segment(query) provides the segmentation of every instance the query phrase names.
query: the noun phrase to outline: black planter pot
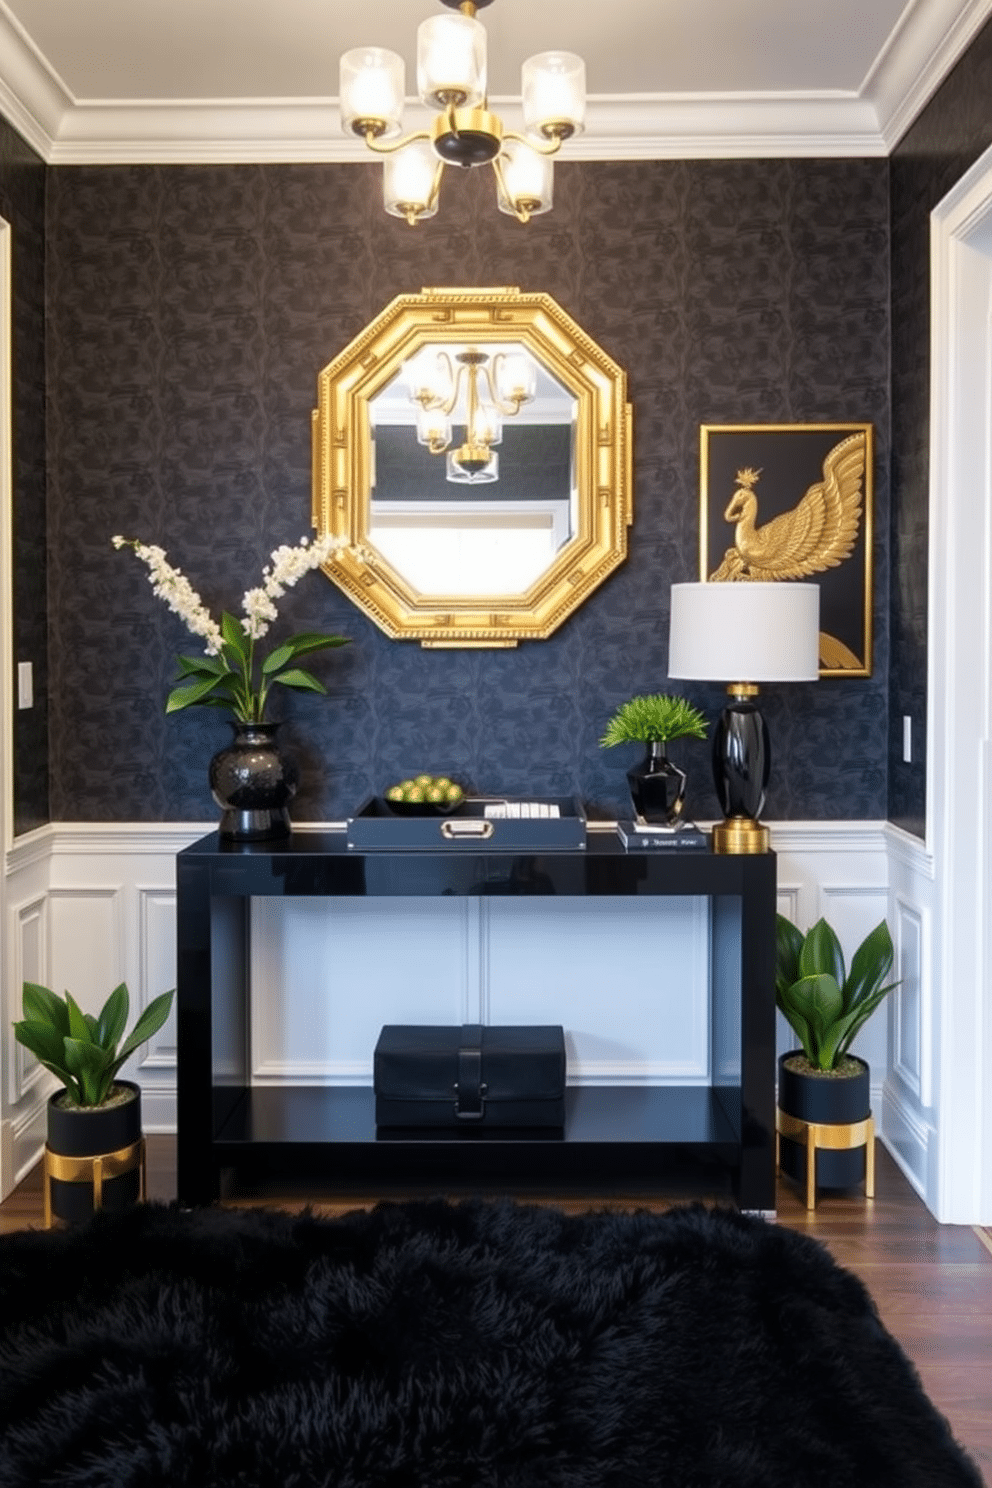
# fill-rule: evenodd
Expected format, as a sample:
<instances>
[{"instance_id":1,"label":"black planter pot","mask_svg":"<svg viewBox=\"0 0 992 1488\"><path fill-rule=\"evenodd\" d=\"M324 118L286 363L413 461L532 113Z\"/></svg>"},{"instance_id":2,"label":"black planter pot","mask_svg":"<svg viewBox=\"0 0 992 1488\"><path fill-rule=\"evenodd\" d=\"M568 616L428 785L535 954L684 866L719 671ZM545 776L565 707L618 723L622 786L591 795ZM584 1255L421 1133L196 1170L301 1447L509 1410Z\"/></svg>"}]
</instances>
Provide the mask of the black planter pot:
<instances>
[{"instance_id":1,"label":"black planter pot","mask_svg":"<svg viewBox=\"0 0 992 1488\"><path fill-rule=\"evenodd\" d=\"M859 1071L847 1077L809 1073L787 1068L787 1062L802 1050L792 1050L779 1057L778 1106L784 1113L812 1123L847 1125L866 1120L870 1113L870 1068L864 1060L856 1059ZM817 1153L817 1187L845 1188L855 1186L864 1179L866 1170L866 1148L862 1146L845 1150L820 1149ZM782 1170L799 1184L806 1184L806 1149L801 1143L784 1137L780 1138L780 1158Z\"/></svg>"},{"instance_id":2,"label":"black planter pot","mask_svg":"<svg viewBox=\"0 0 992 1488\"><path fill-rule=\"evenodd\" d=\"M686 775L668 760L664 742L648 741L644 758L639 764L626 773L635 815L650 823L671 826L681 818L686 790Z\"/></svg>"},{"instance_id":3,"label":"black planter pot","mask_svg":"<svg viewBox=\"0 0 992 1488\"><path fill-rule=\"evenodd\" d=\"M214 799L223 810L218 835L232 841L266 841L288 837L292 829L287 805L297 790L298 774L295 762L279 749L276 736L281 724L276 722L244 723L229 721L234 732L233 741L213 757L209 767L209 782Z\"/></svg>"},{"instance_id":4,"label":"black planter pot","mask_svg":"<svg viewBox=\"0 0 992 1488\"><path fill-rule=\"evenodd\" d=\"M92 1157L114 1153L137 1142L141 1135L140 1088L132 1082L120 1080L116 1085L134 1094L132 1098L120 1104L105 1107L85 1108L58 1104L60 1091L49 1098L47 1110L47 1144L52 1153L66 1157ZM95 1212L92 1182L71 1182L53 1178L51 1182L52 1213L68 1223L80 1223ZM102 1208L119 1211L136 1202L140 1194L140 1171L136 1169L104 1180L102 1188Z\"/></svg>"}]
</instances>

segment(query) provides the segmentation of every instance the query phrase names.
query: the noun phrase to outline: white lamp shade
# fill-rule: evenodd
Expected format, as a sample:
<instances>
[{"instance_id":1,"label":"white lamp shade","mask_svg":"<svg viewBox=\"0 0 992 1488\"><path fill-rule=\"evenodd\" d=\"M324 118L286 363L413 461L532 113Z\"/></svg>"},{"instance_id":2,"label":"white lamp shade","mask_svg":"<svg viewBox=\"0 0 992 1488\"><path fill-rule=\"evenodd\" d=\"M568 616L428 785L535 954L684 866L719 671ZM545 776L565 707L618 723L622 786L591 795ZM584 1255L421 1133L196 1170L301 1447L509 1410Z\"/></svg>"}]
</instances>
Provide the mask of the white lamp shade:
<instances>
[{"instance_id":1,"label":"white lamp shade","mask_svg":"<svg viewBox=\"0 0 992 1488\"><path fill-rule=\"evenodd\" d=\"M582 58L570 52L552 51L535 55L524 62L522 69L522 97L525 125L529 132L545 137L555 132L555 126L565 125L575 134L584 128L586 93L585 65Z\"/></svg>"},{"instance_id":2,"label":"white lamp shade","mask_svg":"<svg viewBox=\"0 0 992 1488\"><path fill-rule=\"evenodd\" d=\"M459 108L476 108L485 105L487 84L486 33L482 24L474 18L458 13L430 17L419 25L417 42L418 92L423 103L429 107L445 107L452 102Z\"/></svg>"},{"instance_id":3,"label":"white lamp shade","mask_svg":"<svg viewBox=\"0 0 992 1488\"><path fill-rule=\"evenodd\" d=\"M414 141L392 154L384 156L383 189L385 210L391 215L408 218L412 215L419 219L432 217L438 211L438 196L436 190L436 179L439 163L429 141Z\"/></svg>"},{"instance_id":4,"label":"white lamp shade","mask_svg":"<svg viewBox=\"0 0 992 1488\"><path fill-rule=\"evenodd\" d=\"M689 583L672 585L669 669L670 678L752 683L817 680L819 672L819 586L814 584L737 582L733 583Z\"/></svg>"},{"instance_id":5,"label":"white lamp shade","mask_svg":"<svg viewBox=\"0 0 992 1488\"><path fill-rule=\"evenodd\" d=\"M345 52L340 59L339 97L342 128L345 133L363 132L369 123L381 124L380 137L395 136L401 132L405 92L405 67L402 57L390 50L374 47L361 47Z\"/></svg>"},{"instance_id":6,"label":"white lamp shade","mask_svg":"<svg viewBox=\"0 0 992 1488\"><path fill-rule=\"evenodd\" d=\"M542 155L521 140L508 140L504 144L499 160L500 169L497 175L497 203L499 210L510 215L518 215L522 210L529 216L536 216L551 210L553 203L553 163L550 157Z\"/></svg>"}]
</instances>

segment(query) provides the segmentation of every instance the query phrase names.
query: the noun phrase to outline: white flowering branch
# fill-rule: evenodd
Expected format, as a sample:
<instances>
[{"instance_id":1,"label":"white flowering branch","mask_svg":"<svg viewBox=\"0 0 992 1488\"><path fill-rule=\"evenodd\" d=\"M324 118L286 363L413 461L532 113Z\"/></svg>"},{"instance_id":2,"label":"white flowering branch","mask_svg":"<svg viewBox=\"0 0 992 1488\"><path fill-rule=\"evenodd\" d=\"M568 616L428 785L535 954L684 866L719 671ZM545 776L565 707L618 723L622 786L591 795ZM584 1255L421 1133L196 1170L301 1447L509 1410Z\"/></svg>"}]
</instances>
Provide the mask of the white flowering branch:
<instances>
[{"instance_id":1,"label":"white flowering branch","mask_svg":"<svg viewBox=\"0 0 992 1488\"><path fill-rule=\"evenodd\" d=\"M256 656L255 642L265 636L278 616L276 601L306 573L330 560L346 544L344 539L325 535L310 544L304 537L296 547L281 546L272 552L270 565L263 570L263 585L247 590L240 601L244 616L240 621L225 610L218 625L181 571L167 562L163 548L118 536L112 538L114 548L131 547L148 568L152 589L182 620L190 632L204 640L204 657L179 656L180 681L167 698L167 713L194 705L228 707L239 722L263 722L269 691L276 684L327 694L324 686L313 674L293 664L300 655L346 644L348 638L308 632L295 635L262 658Z\"/></svg>"}]
</instances>

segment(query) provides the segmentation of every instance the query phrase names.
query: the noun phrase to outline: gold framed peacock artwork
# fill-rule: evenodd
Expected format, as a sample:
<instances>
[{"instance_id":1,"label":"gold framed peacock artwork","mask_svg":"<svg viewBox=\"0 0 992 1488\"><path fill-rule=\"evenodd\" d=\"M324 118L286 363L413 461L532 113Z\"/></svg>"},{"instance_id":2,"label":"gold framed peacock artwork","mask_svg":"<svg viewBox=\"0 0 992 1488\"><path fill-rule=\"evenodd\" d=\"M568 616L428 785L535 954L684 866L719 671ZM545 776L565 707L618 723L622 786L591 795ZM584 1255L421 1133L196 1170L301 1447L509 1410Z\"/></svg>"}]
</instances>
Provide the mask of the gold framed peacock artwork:
<instances>
[{"instance_id":1,"label":"gold framed peacock artwork","mask_svg":"<svg viewBox=\"0 0 992 1488\"><path fill-rule=\"evenodd\" d=\"M701 425L700 578L712 582L817 582L820 587L820 677L868 677L872 668L872 556L873 426L869 423L823 424Z\"/></svg>"}]
</instances>

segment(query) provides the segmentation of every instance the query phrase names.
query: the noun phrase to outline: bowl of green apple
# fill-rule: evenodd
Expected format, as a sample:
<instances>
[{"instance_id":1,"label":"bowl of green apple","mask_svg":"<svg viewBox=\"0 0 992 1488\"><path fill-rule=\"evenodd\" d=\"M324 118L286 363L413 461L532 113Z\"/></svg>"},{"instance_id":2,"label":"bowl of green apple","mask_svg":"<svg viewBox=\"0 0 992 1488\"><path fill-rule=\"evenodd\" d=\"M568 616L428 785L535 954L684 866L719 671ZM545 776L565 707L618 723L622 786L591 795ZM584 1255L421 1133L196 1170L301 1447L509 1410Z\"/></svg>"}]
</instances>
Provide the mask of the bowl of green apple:
<instances>
[{"instance_id":1,"label":"bowl of green apple","mask_svg":"<svg viewBox=\"0 0 992 1488\"><path fill-rule=\"evenodd\" d=\"M448 814L457 808L466 797L463 788L446 776L420 774L399 782L387 788L383 795L383 801L390 812L400 816L432 816Z\"/></svg>"}]
</instances>

